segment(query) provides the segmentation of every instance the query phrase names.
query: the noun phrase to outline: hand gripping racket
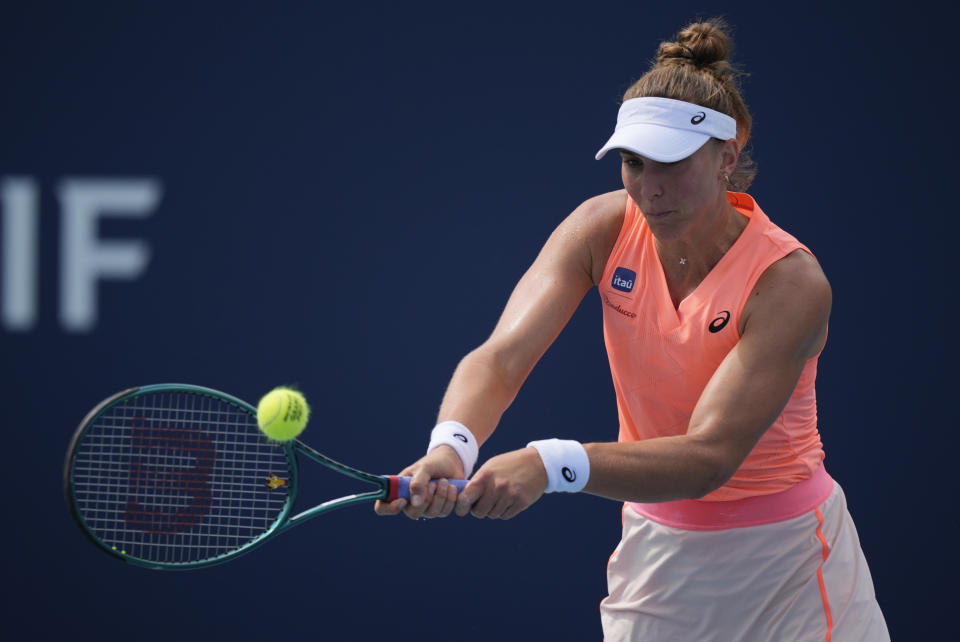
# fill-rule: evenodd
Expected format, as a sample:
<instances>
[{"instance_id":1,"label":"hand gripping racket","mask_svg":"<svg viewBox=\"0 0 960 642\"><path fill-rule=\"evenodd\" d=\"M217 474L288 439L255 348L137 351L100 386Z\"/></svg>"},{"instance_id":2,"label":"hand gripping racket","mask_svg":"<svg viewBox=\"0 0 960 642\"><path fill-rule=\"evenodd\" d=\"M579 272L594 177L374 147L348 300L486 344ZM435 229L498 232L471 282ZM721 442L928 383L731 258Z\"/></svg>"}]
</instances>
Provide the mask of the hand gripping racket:
<instances>
[{"instance_id":1,"label":"hand gripping racket","mask_svg":"<svg viewBox=\"0 0 960 642\"><path fill-rule=\"evenodd\" d=\"M160 384L128 389L109 397L89 412L73 436L65 462L64 480L65 495L73 517L90 540L113 557L151 569L196 569L236 558L278 534L313 517L353 504L409 497L409 477L373 475L336 462L299 441L277 442L269 440L258 428L255 408L242 400L208 388L179 384ZM346 476L375 485L376 490L333 499L292 515L298 488L298 453ZM466 480L450 480L461 491Z\"/></svg>"}]
</instances>

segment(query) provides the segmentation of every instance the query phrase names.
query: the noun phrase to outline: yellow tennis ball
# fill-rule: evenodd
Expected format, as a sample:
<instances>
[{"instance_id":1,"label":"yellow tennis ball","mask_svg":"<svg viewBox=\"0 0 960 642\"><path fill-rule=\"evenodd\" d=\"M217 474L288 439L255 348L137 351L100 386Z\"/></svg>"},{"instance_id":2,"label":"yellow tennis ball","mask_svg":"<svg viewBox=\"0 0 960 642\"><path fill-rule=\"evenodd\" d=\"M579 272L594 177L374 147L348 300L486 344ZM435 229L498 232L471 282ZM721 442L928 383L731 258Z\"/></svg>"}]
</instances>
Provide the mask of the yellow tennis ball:
<instances>
[{"instance_id":1,"label":"yellow tennis ball","mask_svg":"<svg viewBox=\"0 0 960 642\"><path fill-rule=\"evenodd\" d=\"M287 441L295 438L302 432L306 425L309 417L309 407L302 393L286 387L278 387L266 394L260 401L257 408L257 419L259 427L269 438L279 441Z\"/></svg>"}]
</instances>

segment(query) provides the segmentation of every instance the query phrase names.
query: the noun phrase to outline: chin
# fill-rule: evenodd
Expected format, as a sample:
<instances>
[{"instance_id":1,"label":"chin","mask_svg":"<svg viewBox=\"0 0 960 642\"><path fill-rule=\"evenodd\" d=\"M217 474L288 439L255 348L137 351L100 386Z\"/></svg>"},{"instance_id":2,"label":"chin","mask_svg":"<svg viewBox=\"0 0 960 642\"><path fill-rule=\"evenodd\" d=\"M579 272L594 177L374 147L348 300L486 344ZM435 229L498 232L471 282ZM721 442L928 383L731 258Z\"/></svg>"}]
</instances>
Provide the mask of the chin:
<instances>
[{"instance_id":1,"label":"chin","mask_svg":"<svg viewBox=\"0 0 960 642\"><path fill-rule=\"evenodd\" d=\"M685 228L684 226L678 225L676 221L671 219L672 214L665 217L649 217L645 215L645 219L649 228L657 240L662 241L673 241L680 238Z\"/></svg>"}]
</instances>

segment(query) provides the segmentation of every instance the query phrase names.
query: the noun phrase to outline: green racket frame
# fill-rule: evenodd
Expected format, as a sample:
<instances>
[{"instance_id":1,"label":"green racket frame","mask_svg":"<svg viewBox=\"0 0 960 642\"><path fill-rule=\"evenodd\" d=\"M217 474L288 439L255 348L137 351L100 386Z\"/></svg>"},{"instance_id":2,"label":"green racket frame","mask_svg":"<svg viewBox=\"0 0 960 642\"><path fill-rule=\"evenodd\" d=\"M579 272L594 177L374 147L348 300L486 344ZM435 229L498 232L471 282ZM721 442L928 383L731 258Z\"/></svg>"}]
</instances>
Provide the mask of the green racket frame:
<instances>
[{"instance_id":1,"label":"green racket frame","mask_svg":"<svg viewBox=\"0 0 960 642\"><path fill-rule=\"evenodd\" d=\"M217 390L189 384L154 384L124 390L104 400L89 412L76 431L71 441L64 468L64 492L72 516L87 537L102 550L113 557L138 566L154 569L177 570L191 570L219 564L249 552L273 537L318 515L356 504L397 498L398 485L397 476L384 476L364 472L338 462L297 440L275 444L286 454L288 469L288 495L285 504L274 521L263 533L236 549L207 559L185 562L159 562L142 559L129 555L104 541L89 527L83 517L73 482L73 469L78 448L87 432L105 412L124 401L149 394L187 392L220 400L250 415L256 422L256 408L240 399ZM298 453L335 471L357 480L372 484L378 488L368 492L350 495L330 500L291 516L298 495L299 475Z\"/></svg>"}]
</instances>

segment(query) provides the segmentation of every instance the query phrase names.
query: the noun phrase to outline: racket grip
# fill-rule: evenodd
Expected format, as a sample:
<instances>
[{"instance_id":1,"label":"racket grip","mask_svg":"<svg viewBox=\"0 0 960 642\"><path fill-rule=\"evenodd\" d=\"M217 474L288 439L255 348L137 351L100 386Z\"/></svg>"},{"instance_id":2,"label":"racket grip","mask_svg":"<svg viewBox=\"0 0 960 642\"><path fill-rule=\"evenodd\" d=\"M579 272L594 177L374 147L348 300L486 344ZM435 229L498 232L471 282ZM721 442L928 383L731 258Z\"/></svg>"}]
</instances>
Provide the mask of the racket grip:
<instances>
[{"instance_id":1,"label":"racket grip","mask_svg":"<svg viewBox=\"0 0 960 642\"><path fill-rule=\"evenodd\" d=\"M385 501L392 501L399 498L410 499L410 482L412 478L409 476L388 475L387 477L390 483L388 495ZM446 481L458 488L458 494L468 484L468 480L458 479L449 479Z\"/></svg>"}]
</instances>

